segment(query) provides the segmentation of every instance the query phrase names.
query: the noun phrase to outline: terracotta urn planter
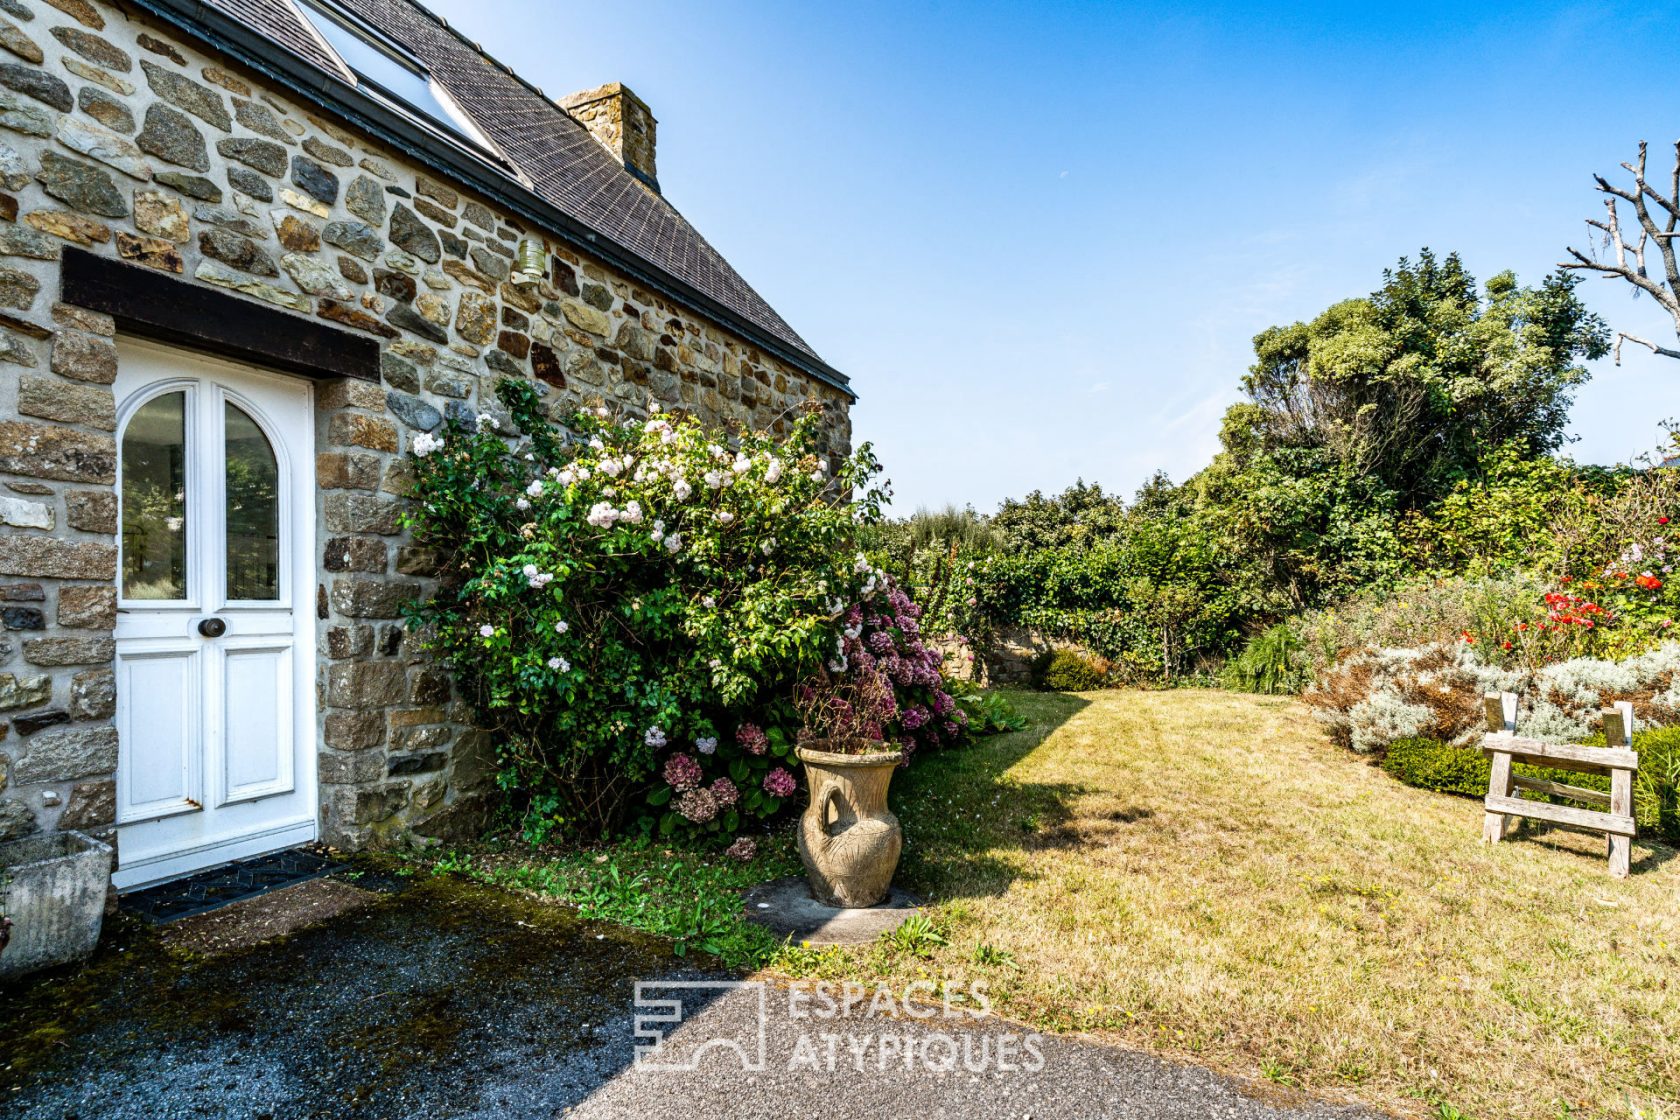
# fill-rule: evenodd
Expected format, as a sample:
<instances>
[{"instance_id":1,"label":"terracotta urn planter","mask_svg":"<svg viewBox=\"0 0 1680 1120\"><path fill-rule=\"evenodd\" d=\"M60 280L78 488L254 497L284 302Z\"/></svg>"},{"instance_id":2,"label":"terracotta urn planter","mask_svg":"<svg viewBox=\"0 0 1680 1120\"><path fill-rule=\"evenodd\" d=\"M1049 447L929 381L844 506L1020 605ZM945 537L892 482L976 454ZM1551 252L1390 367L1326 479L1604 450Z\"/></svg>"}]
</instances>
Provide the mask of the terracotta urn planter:
<instances>
[{"instance_id":1,"label":"terracotta urn planter","mask_svg":"<svg viewBox=\"0 0 1680 1120\"><path fill-rule=\"evenodd\" d=\"M870 907L886 897L902 850L902 832L897 817L887 809L887 793L892 774L902 760L902 753L877 742L864 752L845 752L822 749L829 741L817 740L796 750L806 770L810 802L800 821L798 847L814 896L824 904L845 908Z\"/></svg>"}]
</instances>

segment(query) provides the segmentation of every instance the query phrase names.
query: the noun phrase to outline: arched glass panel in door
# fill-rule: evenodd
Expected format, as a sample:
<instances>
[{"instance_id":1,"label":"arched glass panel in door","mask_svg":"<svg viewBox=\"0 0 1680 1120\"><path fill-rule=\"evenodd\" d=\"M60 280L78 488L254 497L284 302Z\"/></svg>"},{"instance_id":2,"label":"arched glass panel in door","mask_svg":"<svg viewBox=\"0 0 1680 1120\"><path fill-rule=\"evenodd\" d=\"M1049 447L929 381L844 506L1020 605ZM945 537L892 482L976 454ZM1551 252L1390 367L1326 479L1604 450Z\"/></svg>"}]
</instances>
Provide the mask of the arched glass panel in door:
<instances>
[{"instance_id":1,"label":"arched glass panel in door","mask_svg":"<svg viewBox=\"0 0 1680 1120\"><path fill-rule=\"evenodd\" d=\"M226 402L224 416L226 477L226 598L231 601L280 599L280 475L276 456L270 441L252 417L232 402Z\"/></svg>"},{"instance_id":2,"label":"arched glass panel in door","mask_svg":"<svg viewBox=\"0 0 1680 1120\"><path fill-rule=\"evenodd\" d=\"M183 600L187 598L188 550L186 483L186 392L180 390L155 397L138 408L125 427L121 448L122 494L123 598L135 600Z\"/></svg>"}]
</instances>

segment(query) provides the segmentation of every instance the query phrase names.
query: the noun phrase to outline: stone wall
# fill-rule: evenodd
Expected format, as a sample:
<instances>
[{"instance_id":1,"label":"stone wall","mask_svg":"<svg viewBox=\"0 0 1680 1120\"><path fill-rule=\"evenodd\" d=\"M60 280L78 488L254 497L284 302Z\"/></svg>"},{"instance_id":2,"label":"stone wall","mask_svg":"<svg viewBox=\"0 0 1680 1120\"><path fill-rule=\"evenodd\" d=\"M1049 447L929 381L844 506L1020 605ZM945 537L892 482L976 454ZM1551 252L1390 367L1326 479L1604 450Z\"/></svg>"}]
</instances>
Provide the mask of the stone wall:
<instances>
[{"instance_id":1,"label":"stone wall","mask_svg":"<svg viewBox=\"0 0 1680 1120\"><path fill-rule=\"evenodd\" d=\"M356 846L413 831L436 833L474 823L486 774L486 748L445 674L424 660L398 621L403 601L427 593L427 558L403 539L397 521L405 469L402 453L413 434L494 406L493 381L507 375L542 381L557 415L603 399L635 415L652 399L715 421L784 430L788 412L813 399L828 405L825 441L836 455L850 447L845 396L554 241L552 275L536 290L508 284L514 245L533 231L199 50L170 29L86 0L0 0L0 540L0 838L66 826L100 831L112 824L117 751L113 670L117 544L114 322L59 300L59 255L67 243L365 333L381 341L383 384L344 379L317 386L320 773L324 838Z\"/></svg>"}]
</instances>

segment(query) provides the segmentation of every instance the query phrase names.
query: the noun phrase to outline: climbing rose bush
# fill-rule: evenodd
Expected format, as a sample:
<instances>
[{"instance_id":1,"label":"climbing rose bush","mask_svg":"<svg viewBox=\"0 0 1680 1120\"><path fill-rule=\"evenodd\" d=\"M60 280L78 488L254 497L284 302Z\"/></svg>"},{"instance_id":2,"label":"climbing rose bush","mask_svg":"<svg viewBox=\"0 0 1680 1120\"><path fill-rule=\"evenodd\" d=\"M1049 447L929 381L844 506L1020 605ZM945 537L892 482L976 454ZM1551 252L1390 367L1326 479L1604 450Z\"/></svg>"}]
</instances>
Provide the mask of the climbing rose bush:
<instances>
[{"instance_id":1,"label":"climbing rose bush","mask_svg":"<svg viewBox=\"0 0 1680 1120\"><path fill-rule=\"evenodd\" d=\"M412 606L411 621L428 648L452 669L496 745L500 786L519 795L527 837L537 841L560 831L613 832L639 818L646 828L732 835L748 820L772 815L796 790L787 734L750 721L787 700L794 683L834 657L847 604L859 601L870 575L856 564L856 530L879 520L883 492L871 485L878 467L867 445L832 468L817 451L818 413L799 416L784 439L750 431L726 435L652 406L647 417L620 416L603 407L579 413L560 431L546 419L535 385L507 379L497 388L515 426L505 431L489 414L412 442L414 483L407 523L417 543L435 552L441 583L434 597Z\"/></svg>"}]
</instances>

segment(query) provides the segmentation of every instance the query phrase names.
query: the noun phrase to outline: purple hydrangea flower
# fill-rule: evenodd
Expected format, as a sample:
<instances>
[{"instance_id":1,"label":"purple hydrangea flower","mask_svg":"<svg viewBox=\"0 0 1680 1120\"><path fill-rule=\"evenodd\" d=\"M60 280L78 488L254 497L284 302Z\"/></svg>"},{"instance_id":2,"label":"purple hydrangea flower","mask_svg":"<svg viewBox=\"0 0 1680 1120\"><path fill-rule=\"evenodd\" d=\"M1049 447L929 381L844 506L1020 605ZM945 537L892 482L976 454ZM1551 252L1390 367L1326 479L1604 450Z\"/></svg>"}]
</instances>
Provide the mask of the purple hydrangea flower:
<instances>
[{"instance_id":1,"label":"purple hydrangea flower","mask_svg":"<svg viewBox=\"0 0 1680 1120\"><path fill-rule=\"evenodd\" d=\"M746 723L739 728L736 734L737 741L750 755L762 755L766 753L768 743L766 733L755 724Z\"/></svg>"},{"instance_id":2,"label":"purple hydrangea flower","mask_svg":"<svg viewBox=\"0 0 1680 1120\"><path fill-rule=\"evenodd\" d=\"M738 789L728 777L718 777L709 788L709 792L719 807L725 809L732 807L739 802L740 796Z\"/></svg>"},{"instance_id":3,"label":"purple hydrangea flower","mask_svg":"<svg viewBox=\"0 0 1680 1120\"><path fill-rule=\"evenodd\" d=\"M709 790L696 788L687 790L679 795L675 803L676 811L692 823L702 824L711 821L718 813L718 805L714 796Z\"/></svg>"},{"instance_id":4,"label":"purple hydrangea flower","mask_svg":"<svg viewBox=\"0 0 1680 1120\"><path fill-rule=\"evenodd\" d=\"M663 776L669 785L680 791L689 791L698 787L703 777L700 765L693 756L683 753L675 753L667 761L663 769Z\"/></svg>"},{"instance_id":5,"label":"purple hydrangea flower","mask_svg":"<svg viewBox=\"0 0 1680 1120\"><path fill-rule=\"evenodd\" d=\"M768 773L763 780L762 786L765 792L779 798L784 798L794 793L797 788L797 782L792 773L783 767L777 766Z\"/></svg>"}]
</instances>

